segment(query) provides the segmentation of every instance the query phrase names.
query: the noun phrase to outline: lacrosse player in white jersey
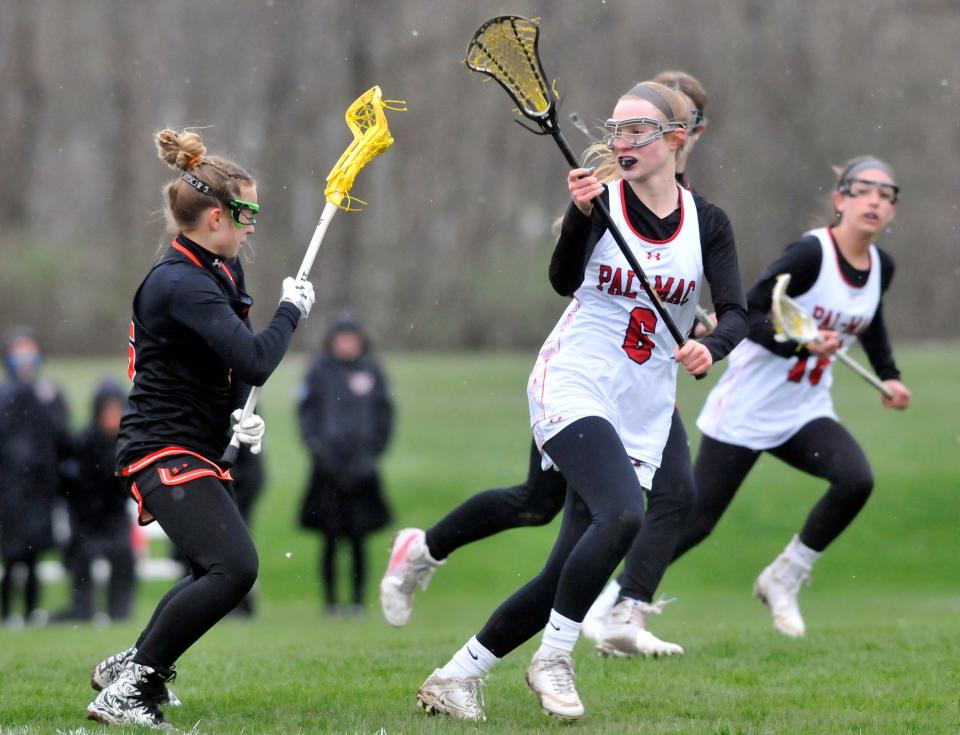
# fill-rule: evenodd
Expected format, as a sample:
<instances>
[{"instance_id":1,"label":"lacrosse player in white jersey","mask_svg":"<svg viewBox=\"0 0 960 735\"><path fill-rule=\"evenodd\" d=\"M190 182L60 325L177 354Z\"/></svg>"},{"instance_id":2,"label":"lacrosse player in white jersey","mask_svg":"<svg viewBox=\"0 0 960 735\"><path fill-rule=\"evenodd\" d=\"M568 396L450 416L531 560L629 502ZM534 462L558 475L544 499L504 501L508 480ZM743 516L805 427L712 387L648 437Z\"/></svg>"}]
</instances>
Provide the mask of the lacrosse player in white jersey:
<instances>
[{"instance_id":1,"label":"lacrosse player in white jersey","mask_svg":"<svg viewBox=\"0 0 960 735\"><path fill-rule=\"evenodd\" d=\"M567 177L572 200L550 268L552 286L573 299L541 349L528 384L532 430L544 467L557 467L568 483L562 524L554 547L542 572L499 607L480 631L422 684L417 701L425 710L469 720L486 719L478 693L485 675L499 659L542 631L542 640L526 672L526 681L546 714L562 719L580 719L585 709L576 690L572 654L584 615L635 538L644 514L644 493L650 489L671 426L678 364L694 375L705 372L739 342L747 327L732 230L724 212L675 183L676 152L686 141L687 103L682 95L661 84L644 81L617 101L595 169L574 169ZM677 347L592 203L601 197L682 334L690 331L705 276L710 284L719 326L709 337Z\"/></svg>"},{"instance_id":2,"label":"lacrosse player in white jersey","mask_svg":"<svg viewBox=\"0 0 960 735\"><path fill-rule=\"evenodd\" d=\"M801 583L809 580L812 565L858 514L871 493L874 482L870 466L859 444L838 421L831 399L832 367L838 352L848 350L859 338L873 367L890 394L881 398L884 407L905 410L912 395L899 379L883 320L882 298L895 270L891 258L872 243L895 216L899 192L891 166L874 157L857 157L838 170L830 225L808 232L770 266L748 293L749 337L730 354L730 366L710 394L697 422L704 435L695 466L697 500L676 553L678 557L708 536L763 450L796 468L830 482L829 487L785 549L757 578L753 592L770 608L775 628L786 636L802 636L806 629L796 601ZM801 347L796 341L776 342L770 316L773 283L781 272L791 276L787 293L819 323L821 339Z\"/></svg>"},{"instance_id":3,"label":"lacrosse player in white jersey","mask_svg":"<svg viewBox=\"0 0 960 735\"><path fill-rule=\"evenodd\" d=\"M645 616L662 613L664 601L653 602L652 595L671 560L685 520L693 505L694 487L692 462L687 435L679 413L675 408L661 463L646 499L646 510L643 527L625 560L623 573L609 584L583 621L582 634L597 641L602 653L618 656L666 656L683 654L682 646L658 638L646 629ZM473 495L427 529L405 528L396 534L388 565L380 586L380 598L385 619L395 627L407 624L417 588L426 590L436 569L457 549L514 527L546 525L562 510L567 484L561 473L543 468L539 449L532 441L527 479L514 486L487 490ZM685 188L692 189L684 173L688 157L706 127L707 94L699 80L684 71L664 71L653 80L685 94L690 102L686 144L677 151L676 182ZM572 264L570 283L557 290L564 295L572 295L582 280L582 257ZM713 227L709 213L701 222L701 231ZM725 301L729 295L720 293L719 300ZM745 329L746 310L741 313Z\"/></svg>"}]
</instances>

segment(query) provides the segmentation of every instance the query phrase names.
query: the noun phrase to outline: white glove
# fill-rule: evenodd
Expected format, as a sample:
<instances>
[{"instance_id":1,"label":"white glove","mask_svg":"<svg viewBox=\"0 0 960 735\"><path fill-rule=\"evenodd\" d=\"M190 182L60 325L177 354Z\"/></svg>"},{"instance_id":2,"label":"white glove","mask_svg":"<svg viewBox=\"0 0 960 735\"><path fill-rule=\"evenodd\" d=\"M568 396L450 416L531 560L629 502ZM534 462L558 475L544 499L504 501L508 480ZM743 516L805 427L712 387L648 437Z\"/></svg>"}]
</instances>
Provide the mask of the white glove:
<instances>
[{"instance_id":1,"label":"white glove","mask_svg":"<svg viewBox=\"0 0 960 735\"><path fill-rule=\"evenodd\" d=\"M236 435L239 442L249 447L252 454L259 454L262 447L262 441L265 431L265 422L259 415L253 414L246 419L241 421L243 410L238 408L231 415L231 429Z\"/></svg>"},{"instance_id":2,"label":"white glove","mask_svg":"<svg viewBox=\"0 0 960 735\"><path fill-rule=\"evenodd\" d=\"M287 301L297 306L303 318L307 317L315 300L314 288L310 282L305 280L300 281L291 277L286 277L282 283L282 294L281 301Z\"/></svg>"}]
</instances>

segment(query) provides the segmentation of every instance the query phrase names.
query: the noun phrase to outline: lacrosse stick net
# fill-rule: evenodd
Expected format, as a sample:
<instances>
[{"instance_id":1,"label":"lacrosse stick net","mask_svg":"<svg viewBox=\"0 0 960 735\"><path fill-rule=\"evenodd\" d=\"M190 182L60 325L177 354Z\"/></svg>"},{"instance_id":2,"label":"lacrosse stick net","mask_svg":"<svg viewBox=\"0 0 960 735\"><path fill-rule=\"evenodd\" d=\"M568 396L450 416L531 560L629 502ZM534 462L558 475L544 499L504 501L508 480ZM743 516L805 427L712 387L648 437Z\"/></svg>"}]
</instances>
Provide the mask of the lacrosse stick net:
<instances>
[{"instance_id":1,"label":"lacrosse stick net","mask_svg":"<svg viewBox=\"0 0 960 735\"><path fill-rule=\"evenodd\" d=\"M819 330L811 315L785 293L792 276L787 273L777 275L772 295L772 311L775 334L774 340L782 343L793 340L801 344L819 341L820 337Z\"/></svg>"},{"instance_id":2,"label":"lacrosse stick net","mask_svg":"<svg viewBox=\"0 0 960 735\"><path fill-rule=\"evenodd\" d=\"M772 313L775 332L774 339L779 342L795 341L802 345L821 341L819 329L813 317L786 293L791 278L790 274L785 273L777 275L772 295ZM886 396L893 399L893 392L872 373L841 349L835 353L835 357Z\"/></svg>"},{"instance_id":3,"label":"lacrosse stick net","mask_svg":"<svg viewBox=\"0 0 960 735\"><path fill-rule=\"evenodd\" d=\"M515 102L520 113L536 122L547 133L555 127L555 110L554 99L559 97L547 83L539 57L538 45L539 35L538 20L509 15L495 17L484 23L475 33L468 46L466 64L472 70L489 75L501 85Z\"/></svg>"},{"instance_id":4,"label":"lacrosse stick net","mask_svg":"<svg viewBox=\"0 0 960 735\"><path fill-rule=\"evenodd\" d=\"M324 192L326 199L345 211L357 211L355 204L367 204L363 200L351 197L349 193L360 170L373 159L390 148L394 141L389 129L384 110L406 111L406 102L401 100L384 100L379 86L374 86L354 101L348 108L345 115L346 123L355 138L334 166L327 178L327 184Z\"/></svg>"}]
</instances>

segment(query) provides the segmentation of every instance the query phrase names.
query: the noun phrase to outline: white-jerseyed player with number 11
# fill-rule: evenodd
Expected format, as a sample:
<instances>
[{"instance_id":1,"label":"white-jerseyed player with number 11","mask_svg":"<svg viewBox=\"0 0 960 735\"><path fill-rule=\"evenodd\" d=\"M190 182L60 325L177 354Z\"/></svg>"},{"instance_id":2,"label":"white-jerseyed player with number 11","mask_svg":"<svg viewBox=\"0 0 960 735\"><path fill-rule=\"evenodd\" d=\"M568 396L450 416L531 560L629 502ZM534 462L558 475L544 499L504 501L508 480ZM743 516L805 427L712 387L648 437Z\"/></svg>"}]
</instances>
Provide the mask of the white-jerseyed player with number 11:
<instances>
[{"instance_id":1,"label":"white-jerseyed player with number 11","mask_svg":"<svg viewBox=\"0 0 960 735\"><path fill-rule=\"evenodd\" d=\"M894 218L899 192L891 166L873 156L854 158L838 171L829 225L808 232L771 265L747 294L751 328L747 338L730 356L730 366L708 397L697 424L704 435L695 465L697 498L674 558L709 536L757 459L765 451L799 470L831 482L827 492L813 507L798 534L756 580L754 593L770 607L776 629L788 636L802 636L806 628L797 604L798 589L819 557L856 517L870 495L874 483L870 465L858 443L839 422L831 399L832 367L838 353L861 341L873 367L891 396L881 398L885 408L906 409L911 395L899 379L883 320L882 297L893 276L893 260L873 243ZM775 341L769 314L774 281L781 272L791 274L787 293L819 323L821 340L803 345Z\"/></svg>"}]
</instances>

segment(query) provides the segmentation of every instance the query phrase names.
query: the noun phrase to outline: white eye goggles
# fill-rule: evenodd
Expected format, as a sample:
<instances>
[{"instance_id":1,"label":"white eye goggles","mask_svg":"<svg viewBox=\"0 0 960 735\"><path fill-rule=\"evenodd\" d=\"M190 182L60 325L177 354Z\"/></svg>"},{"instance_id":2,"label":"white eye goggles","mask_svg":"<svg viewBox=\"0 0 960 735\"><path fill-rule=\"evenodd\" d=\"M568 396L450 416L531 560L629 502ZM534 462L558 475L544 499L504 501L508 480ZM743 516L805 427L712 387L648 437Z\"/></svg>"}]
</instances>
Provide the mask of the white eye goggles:
<instances>
[{"instance_id":1,"label":"white eye goggles","mask_svg":"<svg viewBox=\"0 0 960 735\"><path fill-rule=\"evenodd\" d=\"M608 119L604 125L606 132L603 137L604 143L610 148L618 137L632 147L640 148L650 144L663 137L665 133L686 129L686 122L662 122L653 118L642 117L622 120Z\"/></svg>"}]
</instances>

